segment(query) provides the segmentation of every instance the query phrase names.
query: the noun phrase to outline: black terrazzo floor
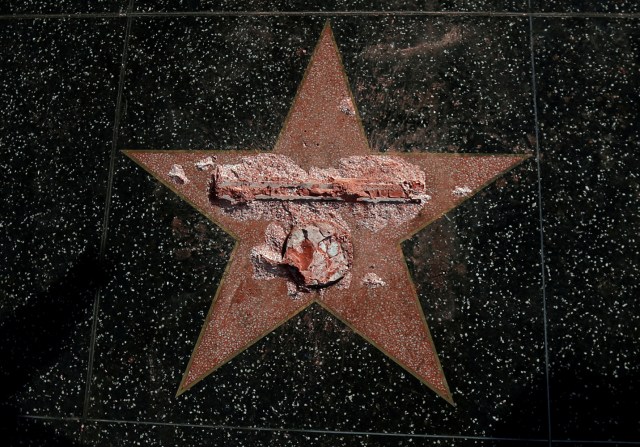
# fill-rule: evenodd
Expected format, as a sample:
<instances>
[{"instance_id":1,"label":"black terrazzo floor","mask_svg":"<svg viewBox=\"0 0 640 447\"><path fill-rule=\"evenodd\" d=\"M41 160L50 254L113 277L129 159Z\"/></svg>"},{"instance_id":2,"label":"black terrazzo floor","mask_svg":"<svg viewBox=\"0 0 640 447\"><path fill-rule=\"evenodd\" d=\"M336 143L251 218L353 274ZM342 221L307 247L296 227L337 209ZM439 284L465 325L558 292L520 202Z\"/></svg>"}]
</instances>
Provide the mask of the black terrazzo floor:
<instances>
[{"instance_id":1,"label":"black terrazzo floor","mask_svg":"<svg viewBox=\"0 0 640 447\"><path fill-rule=\"evenodd\" d=\"M0 165L2 172L0 235L0 366L1 445L172 446L535 446L640 445L640 257L637 236L640 225L640 2L633 0L586 1L534 0L289 1L135 0L2 1L0 5ZM404 250L457 406L451 406L319 307L310 307L177 399L174 394L232 249L232 239L122 155L120 149L271 149L324 23L330 18L370 144L376 150L535 154L528 161L405 243Z\"/></svg>"}]
</instances>

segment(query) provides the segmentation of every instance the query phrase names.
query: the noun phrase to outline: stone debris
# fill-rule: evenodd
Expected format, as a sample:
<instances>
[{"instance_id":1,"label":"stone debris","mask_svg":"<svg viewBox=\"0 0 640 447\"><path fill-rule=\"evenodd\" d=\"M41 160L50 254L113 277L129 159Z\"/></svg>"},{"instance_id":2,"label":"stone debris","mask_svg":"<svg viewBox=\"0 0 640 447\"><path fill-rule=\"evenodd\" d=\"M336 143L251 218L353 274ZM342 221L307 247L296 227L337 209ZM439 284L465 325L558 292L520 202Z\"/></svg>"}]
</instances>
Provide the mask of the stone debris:
<instances>
[{"instance_id":1,"label":"stone debris","mask_svg":"<svg viewBox=\"0 0 640 447\"><path fill-rule=\"evenodd\" d=\"M222 212L239 221L260 220L278 221L284 224L293 224L315 220L319 220L344 223L340 216L341 212L349 212L357 219L355 223L357 232L364 229L377 232L390 225L398 225L411 219L419 214L424 205L419 203L354 202L356 203L311 201L253 201L239 206L231 206L222 208Z\"/></svg>"},{"instance_id":2,"label":"stone debris","mask_svg":"<svg viewBox=\"0 0 640 447\"><path fill-rule=\"evenodd\" d=\"M274 222L270 223L265 231L265 241L268 246L275 251L282 252L287 235L287 231L280 225Z\"/></svg>"},{"instance_id":3,"label":"stone debris","mask_svg":"<svg viewBox=\"0 0 640 447\"><path fill-rule=\"evenodd\" d=\"M463 197L469 195L472 191L470 188L465 186L466 187L456 187L452 192L453 195L459 197Z\"/></svg>"},{"instance_id":4,"label":"stone debris","mask_svg":"<svg viewBox=\"0 0 640 447\"><path fill-rule=\"evenodd\" d=\"M340 103L338 107L341 112L347 115L351 116L355 115L355 110L351 99L349 98L343 98Z\"/></svg>"},{"instance_id":5,"label":"stone debris","mask_svg":"<svg viewBox=\"0 0 640 447\"><path fill-rule=\"evenodd\" d=\"M312 287L322 287L330 285L342 279L350 268L352 260L352 249L346 232L327 222L316 222L293 228L288 237L284 249L283 262L294 269L296 278L303 286Z\"/></svg>"},{"instance_id":6,"label":"stone debris","mask_svg":"<svg viewBox=\"0 0 640 447\"><path fill-rule=\"evenodd\" d=\"M265 231L265 243L252 248L251 255L252 262L254 269L254 277L258 279L272 279L278 277L287 276L287 273L283 266L282 250L287 236L285 229L281 226L275 223L270 223Z\"/></svg>"},{"instance_id":7,"label":"stone debris","mask_svg":"<svg viewBox=\"0 0 640 447\"><path fill-rule=\"evenodd\" d=\"M363 284L370 288L374 288L383 287L387 285L385 281L376 274L371 272L363 276L362 282Z\"/></svg>"},{"instance_id":8,"label":"stone debris","mask_svg":"<svg viewBox=\"0 0 640 447\"><path fill-rule=\"evenodd\" d=\"M240 162L236 164L230 164L218 165L215 170L214 177L218 177L221 181L252 181L256 182L267 181L304 181L307 177L307 173L286 156L268 153L262 153L257 155L242 157Z\"/></svg>"},{"instance_id":9,"label":"stone debris","mask_svg":"<svg viewBox=\"0 0 640 447\"><path fill-rule=\"evenodd\" d=\"M301 292L296 283L292 281L287 281L287 292L290 297L295 298L299 298L300 296L300 292Z\"/></svg>"},{"instance_id":10,"label":"stone debris","mask_svg":"<svg viewBox=\"0 0 640 447\"><path fill-rule=\"evenodd\" d=\"M195 163L196 168L201 171L205 171L215 166L215 156L209 156Z\"/></svg>"},{"instance_id":11,"label":"stone debris","mask_svg":"<svg viewBox=\"0 0 640 447\"><path fill-rule=\"evenodd\" d=\"M348 239L347 230L326 222L315 222L293 228L289 234L280 224L270 223L265 231L265 242L252 248L251 257L255 278L265 280L277 278L286 278L288 294L293 298L299 298L302 293L334 284L337 288L349 288L351 277L350 268L352 260L352 247Z\"/></svg>"},{"instance_id":12,"label":"stone debris","mask_svg":"<svg viewBox=\"0 0 640 447\"><path fill-rule=\"evenodd\" d=\"M254 267L254 277L258 279L272 279L283 275L281 273L282 258L281 254L277 251L271 249L265 245L261 245L252 249L251 254L252 263Z\"/></svg>"},{"instance_id":13,"label":"stone debris","mask_svg":"<svg viewBox=\"0 0 640 447\"><path fill-rule=\"evenodd\" d=\"M189 179L188 179L182 166L178 164L174 164L168 174L171 179L177 184L181 185L189 183Z\"/></svg>"},{"instance_id":14,"label":"stone debris","mask_svg":"<svg viewBox=\"0 0 640 447\"><path fill-rule=\"evenodd\" d=\"M210 198L214 207L222 194L227 196L224 200L236 206L221 206L222 212L239 221L260 220L277 221L287 229L316 221L330 222L342 228L349 228L340 215L347 212L355 217L355 227L348 231L368 230L375 233L390 225L399 225L416 217L430 198L426 190L426 175L419 167L406 162L398 157L372 155L347 157L339 160L336 168L311 168L308 172L301 168L288 157L275 154L260 154L241 158L237 164L217 164L212 174L213 180L210 188ZM322 183L331 183L338 189L341 181L348 178L373 179L379 184L401 185L403 196L412 198L404 201L326 200L301 200L297 197L282 200L273 194L266 200L255 200L256 189L247 188L236 191L216 191L216 183L219 188L221 182L250 181L255 184L260 182L305 183L310 177ZM356 189L357 183L351 183L351 192ZM346 276L338 286L348 282Z\"/></svg>"},{"instance_id":15,"label":"stone debris","mask_svg":"<svg viewBox=\"0 0 640 447\"><path fill-rule=\"evenodd\" d=\"M232 165L217 165L214 171L212 185L212 196L217 199L227 200L233 204L251 202L255 200L288 200L392 203L422 203L430 198L426 192L425 174L417 167L395 158L383 156L355 156L340 160L338 169L324 169L312 168L308 174L287 157L271 154L263 154L252 157L244 157L240 163Z\"/></svg>"}]
</instances>

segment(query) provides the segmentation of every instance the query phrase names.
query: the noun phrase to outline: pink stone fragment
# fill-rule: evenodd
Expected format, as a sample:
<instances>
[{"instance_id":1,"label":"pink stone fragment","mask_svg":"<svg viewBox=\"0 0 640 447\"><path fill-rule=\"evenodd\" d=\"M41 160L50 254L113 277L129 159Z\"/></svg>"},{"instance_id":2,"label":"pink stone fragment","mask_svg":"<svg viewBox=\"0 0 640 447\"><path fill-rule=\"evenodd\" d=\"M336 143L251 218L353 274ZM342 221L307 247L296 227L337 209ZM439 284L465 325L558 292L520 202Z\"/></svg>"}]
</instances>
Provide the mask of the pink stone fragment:
<instances>
[{"instance_id":1,"label":"pink stone fragment","mask_svg":"<svg viewBox=\"0 0 640 447\"><path fill-rule=\"evenodd\" d=\"M343 278L348 271L352 262L351 245L345 232L327 222L314 222L302 226L294 227L290 233L285 246L283 262L295 269L296 277L304 286L315 287L321 287L333 284Z\"/></svg>"},{"instance_id":2,"label":"pink stone fragment","mask_svg":"<svg viewBox=\"0 0 640 447\"><path fill-rule=\"evenodd\" d=\"M201 171L206 170L215 166L215 156L209 156L195 163L196 168Z\"/></svg>"},{"instance_id":3,"label":"pink stone fragment","mask_svg":"<svg viewBox=\"0 0 640 447\"><path fill-rule=\"evenodd\" d=\"M343 113L347 115L351 116L355 115L355 112L352 100L351 99L347 97L342 99L339 105L339 110Z\"/></svg>"},{"instance_id":4,"label":"pink stone fragment","mask_svg":"<svg viewBox=\"0 0 640 447\"><path fill-rule=\"evenodd\" d=\"M464 197L469 195L472 191L469 187L463 186L465 187L458 187L454 188L451 194L457 197Z\"/></svg>"},{"instance_id":5,"label":"pink stone fragment","mask_svg":"<svg viewBox=\"0 0 640 447\"><path fill-rule=\"evenodd\" d=\"M387 285L385 281L379 276L376 274L372 272L365 274L362 280L363 284L370 288L374 288L383 287Z\"/></svg>"},{"instance_id":6,"label":"pink stone fragment","mask_svg":"<svg viewBox=\"0 0 640 447\"><path fill-rule=\"evenodd\" d=\"M189 179L188 179L184 170L182 166L178 164L173 164L168 174L171 179L177 184L181 185L189 183Z\"/></svg>"}]
</instances>

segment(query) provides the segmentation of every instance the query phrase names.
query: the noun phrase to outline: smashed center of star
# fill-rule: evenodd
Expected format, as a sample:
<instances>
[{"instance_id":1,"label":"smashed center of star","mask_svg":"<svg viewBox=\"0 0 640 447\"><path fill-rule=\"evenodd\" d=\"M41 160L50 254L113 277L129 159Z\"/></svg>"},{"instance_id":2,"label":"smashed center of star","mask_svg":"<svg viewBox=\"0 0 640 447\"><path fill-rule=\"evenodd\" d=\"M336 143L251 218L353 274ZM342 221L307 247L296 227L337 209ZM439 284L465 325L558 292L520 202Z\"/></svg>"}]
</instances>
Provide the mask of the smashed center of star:
<instances>
[{"instance_id":1,"label":"smashed center of star","mask_svg":"<svg viewBox=\"0 0 640 447\"><path fill-rule=\"evenodd\" d=\"M261 220L272 222L264 232L264 242L253 247L251 253L254 278L266 280L281 277L287 278L290 297L296 297L302 293L335 285L340 288L348 287L351 280L350 268L353 261L351 238L353 231L375 233L386 227L400 224L414 218L431 198L427 190L426 174L421 168L396 157L371 155L346 157L339 160L335 168L312 167L308 170L303 169L287 156L275 154L261 154L241 158L237 164L218 164L210 157L197 161L194 165L199 171L210 171L209 199L212 206L219 207L226 214L236 221ZM181 165L175 164L167 174L179 186L190 181Z\"/></svg>"}]
</instances>

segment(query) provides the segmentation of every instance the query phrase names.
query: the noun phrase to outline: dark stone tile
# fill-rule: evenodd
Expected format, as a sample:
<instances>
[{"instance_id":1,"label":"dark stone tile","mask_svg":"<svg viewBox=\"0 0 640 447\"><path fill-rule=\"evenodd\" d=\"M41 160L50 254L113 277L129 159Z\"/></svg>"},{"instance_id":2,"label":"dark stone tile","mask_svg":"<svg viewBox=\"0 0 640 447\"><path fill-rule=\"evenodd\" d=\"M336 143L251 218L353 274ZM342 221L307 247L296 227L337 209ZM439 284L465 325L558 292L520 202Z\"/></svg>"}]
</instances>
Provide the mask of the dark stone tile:
<instances>
[{"instance_id":1,"label":"dark stone tile","mask_svg":"<svg viewBox=\"0 0 640 447\"><path fill-rule=\"evenodd\" d=\"M2 441L4 446L11 447L71 447L80 446L81 425L79 421L72 421L24 418L17 418L13 431L9 433L2 432Z\"/></svg>"},{"instance_id":2,"label":"dark stone tile","mask_svg":"<svg viewBox=\"0 0 640 447\"><path fill-rule=\"evenodd\" d=\"M532 161L505 177L424 230L405 244L404 251L415 281L423 307L458 407L453 414L433 419L444 426L460 427L449 433L542 438L547 437L542 306L540 287L539 243L536 218L536 171ZM399 400L394 404L402 408L405 404Z\"/></svg>"},{"instance_id":3,"label":"dark stone tile","mask_svg":"<svg viewBox=\"0 0 640 447\"><path fill-rule=\"evenodd\" d=\"M67 14L98 13L117 13L126 11L130 0L58 0L54 1L42 0L4 0L0 6L0 14L48 14L63 13Z\"/></svg>"},{"instance_id":4,"label":"dark stone tile","mask_svg":"<svg viewBox=\"0 0 640 447\"><path fill-rule=\"evenodd\" d=\"M640 12L640 3L636 0L606 0L602 1L582 0L532 0L532 10L543 12L582 12L611 13L635 13Z\"/></svg>"},{"instance_id":5,"label":"dark stone tile","mask_svg":"<svg viewBox=\"0 0 640 447\"><path fill-rule=\"evenodd\" d=\"M623 443L607 441L609 442L597 442L586 440L588 441L560 441L552 442L552 447L622 447L632 445L640 445L640 442L636 443L629 443L623 442Z\"/></svg>"},{"instance_id":6,"label":"dark stone tile","mask_svg":"<svg viewBox=\"0 0 640 447\"><path fill-rule=\"evenodd\" d=\"M120 20L36 20L32 21L6 21L0 31L0 57L3 69L0 75L2 106L0 113L0 161L4 177L0 193L3 209L0 227L0 249L3 255L0 265L0 355L2 359L0 400L3 411L43 415L77 415L81 410L86 376L91 310L102 271L96 260L99 250L118 77L125 24Z\"/></svg>"},{"instance_id":7,"label":"dark stone tile","mask_svg":"<svg viewBox=\"0 0 640 447\"><path fill-rule=\"evenodd\" d=\"M433 447L437 446L458 447L531 447L545 445L545 442L480 440L445 438L433 438L401 436L367 435L360 434L282 431L272 430L258 430L247 428L239 429L204 426L200 427L192 426L161 425L128 423L88 423L83 438L83 446L128 446L138 442L151 447L186 445L206 445L212 447L224 447L228 446L249 447L269 446L288 447L306 446L317 447L395 447L414 446Z\"/></svg>"},{"instance_id":8,"label":"dark stone tile","mask_svg":"<svg viewBox=\"0 0 640 447\"><path fill-rule=\"evenodd\" d=\"M138 443L149 447L172 446L185 446L206 445L211 447L275 445L281 446L282 437L277 432L231 429L208 427L186 427L171 425L153 425L130 423L119 423L93 422L87 425L83 438L83 446L98 446L123 447Z\"/></svg>"},{"instance_id":9,"label":"dark stone tile","mask_svg":"<svg viewBox=\"0 0 640 447\"><path fill-rule=\"evenodd\" d=\"M449 405L320 308L313 307L294 318L177 399L174 395L232 248L232 240L211 223L122 155L117 161L108 252L110 280L101 304L90 415L96 418L254 426L405 433L428 433L546 438L542 306L540 289L535 167L530 161L414 238L405 248L458 407ZM335 18L333 25L368 135L375 149L521 153L530 151L532 124L527 20L502 18L447 19L439 18ZM285 117L325 18L301 17L212 17L196 19L135 19L124 99L128 106L122 126L123 148L188 149L271 148ZM396 57L400 62L391 62L396 48L410 48Z\"/></svg>"},{"instance_id":10,"label":"dark stone tile","mask_svg":"<svg viewBox=\"0 0 640 447\"><path fill-rule=\"evenodd\" d=\"M443 152L466 152L483 153L526 152L532 149L534 123L532 109L530 55L528 47L528 21L521 18L468 18L462 19L389 17L385 18L343 20L335 21L334 28L343 59L370 143L374 150L406 151L425 150Z\"/></svg>"},{"instance_id":11,"label":"dark stone tile","mask_svg":"<svg viewBox=\"0 0 640 447\"><path fill-rule=\"evenodd\" d=\"M144 148L223 149L271 149L286 115L324 22L323 18L220 17L212 18L134 19L125 93L126 113L122 123L122 147L130 149Z\"/></svg>"},{"instance_id":12,"label":"dark stone tile","mask_svg":"<svg viewBox=\"0 0 640 447\"><path fill-rule=\"evenodd\" d=\"M640 223L638 169L640 158L640 102L637 94L640 87L640 64L637 57L640 47L640 24L639 20L535 20L542 153L543 157L543 190L548 277L549 341L550 345L553 435L558 438L589 439L640 440L640 420L631 409L640 406L640 366L637 361L640 351L640 306L638 302L640 275L637 229Z\"/></svg>"},{"instance_id":13,"label":"dark stone tile","mask_svg":"<svg viewBox=\"0 0 640 447\"><path fill-rule=\"evenodd\" d=\"M375 150L414 150L428 147L431 151L524 152L530 148L533 137L530 61L528 50L528 23L526 19L494 18L456 19L388 17L364 19L333 19L332 24L371 145ZM275 18L223 17L215 19L135 19L125 101L128 105L122 130L124 148L270 149L273 145L326 18Z\"/></svg>"},{"instance_id":14,"label":"dark stone tile","mask_svg":"<svg viewBox=\"0 0 640 447\"><path fill-rule=\"evenodd\" d=\"M522 12L527 10L527 0L385 0L329 0L320 2L311 0L253 0L242 2L231 0L136 0L135 6L138 11L290 11L308 11L312 12L327 11L481 11Z\"/></svg>"}]
</instances>

